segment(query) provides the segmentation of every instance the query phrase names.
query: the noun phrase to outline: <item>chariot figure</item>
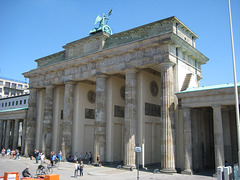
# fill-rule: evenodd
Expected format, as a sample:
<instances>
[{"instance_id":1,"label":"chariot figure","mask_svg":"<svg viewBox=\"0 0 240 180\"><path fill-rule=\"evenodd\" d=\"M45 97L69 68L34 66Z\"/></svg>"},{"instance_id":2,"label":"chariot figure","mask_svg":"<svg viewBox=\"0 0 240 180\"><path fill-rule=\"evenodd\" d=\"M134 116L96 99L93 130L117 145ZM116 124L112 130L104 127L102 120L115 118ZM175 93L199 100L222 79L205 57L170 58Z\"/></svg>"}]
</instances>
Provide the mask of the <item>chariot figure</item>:
<instances>
[{"instance_id":1,"label":"chariot figure","mask_svg":"<svg viewBox=\"0 0 240 180\"><path fill-rule=\"evenodd\" d=\"M91 30L89 34L91 35L96 33L100 31L105 32L111 35L112 35L112 31L110 27L109 26L105 24L105 21L106 19L109 20L109 18L105 16L104 12L102 17L101 17L98 15L96 19L94 24L97 24L99 21L99 27L97 28L93 28L95 29ZM110 16L112 11L111 9L108 14L108 16Z\"/></svg>"}]
</instances>

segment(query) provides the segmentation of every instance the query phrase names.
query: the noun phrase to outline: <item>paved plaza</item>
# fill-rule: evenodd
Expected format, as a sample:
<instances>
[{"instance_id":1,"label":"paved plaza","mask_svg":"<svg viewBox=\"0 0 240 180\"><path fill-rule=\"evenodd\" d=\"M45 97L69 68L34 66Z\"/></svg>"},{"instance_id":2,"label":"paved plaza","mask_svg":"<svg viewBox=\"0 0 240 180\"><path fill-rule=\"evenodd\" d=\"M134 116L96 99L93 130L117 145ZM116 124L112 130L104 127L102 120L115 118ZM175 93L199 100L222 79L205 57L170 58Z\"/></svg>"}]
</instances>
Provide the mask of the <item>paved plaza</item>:
<instances>
[{"instance_id":1,"label":"paved plaza","mask_svg":"<svg viewBox=\"0 0 240 180\"><path fill-rule=\"evenodd\" d=\"M77 178L74 177L74 163L66 162L61 162L59 167L53 169L53 174L60 174L60 180L77 179L102 180L128 180L137 179L137 170L132 171L110 167L96 167L92 165L84 165L84 176L82 177L78 176ZM4 172L19 172L20 179L22 176L21 172L25 169L26 166L30 166L30 173L34 176L36 176L36 171L38 164L36 164L35 160L30 160L29 158L21 157L20 156L20 160L16 160L5 158L0 157L0 176L4 176ZM148 171L139 171L139 179L144 180L166 180L164 179L173 180L182 180L205 179L217 179L209 175L191 175L193 176L188 175L176 174L172 175L166 174L161 174L159 173L155 174L150 170Z\"/></svg>"}]
</instances>

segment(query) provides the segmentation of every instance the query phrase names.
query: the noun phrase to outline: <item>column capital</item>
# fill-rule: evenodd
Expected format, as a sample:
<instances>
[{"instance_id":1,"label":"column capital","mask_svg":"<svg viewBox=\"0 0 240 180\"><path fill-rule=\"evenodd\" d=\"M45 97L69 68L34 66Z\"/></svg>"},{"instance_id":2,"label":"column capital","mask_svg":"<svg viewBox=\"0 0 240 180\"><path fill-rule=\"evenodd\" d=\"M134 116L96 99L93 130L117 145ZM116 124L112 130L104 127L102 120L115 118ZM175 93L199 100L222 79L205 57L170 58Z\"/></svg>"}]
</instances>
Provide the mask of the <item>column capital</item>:
<instances>
[{"instance_id":1,"label":"column capital","mask_svg":"<svg viewBox=\"0 0 240 180\"><path fill-rule=\"evenodd\" d=\"M124 71L127 73L135 73L139 71L137 68L131 68Z\"/></svg>"},{"instance_id":2,"label":"column capital","mask_svg":"<svg viewBox=\"0 0 240 180\"><path fill-rule=\"evenodd\" d=\"M64 84L68 84L73 85L77 83L73 81L72 81L65 81Z\"/></svg>"},{"instance_id":3,"label":"column capital","mask_svg":"<svg viewBox=\"0 0 240 180\"><path fill-rule=\"evenodd\" d=\"M185 110L190 110L192 108L188 106L183 106L181 107L180 108L180 109Z\"/></svg>"},{"instance_id":4,"label":"column capital","mask_svg":"<svg viewBox=\"0 0 240 180\"><path fill-rule=\"evenodd\" d=\"M221 108L222 108L221 104L215 104L213 105L210 106L214 109Z\"/></svg>"},{"instance_id":5,"label":"column capital","mask_svg":"<svg viewBox=\"0 0 240 180\"><path fill-rule=\"evenodd\" d=\"M176 64L170 61L165 61L167 62L163 62L159 64L160 70L164 70L165 71L170 67L174 66Z\"/></svg>"},{"instance_id":6,"label":"column capital","mask_svg":"<svg viewBox=\"0 0 240 180\"><path fill-rule=\"evenodd\" d=\"M96 78L106 78L110 77L106 74L100 74L102 75L97 75Z\"/></svg>"}]
</instances>

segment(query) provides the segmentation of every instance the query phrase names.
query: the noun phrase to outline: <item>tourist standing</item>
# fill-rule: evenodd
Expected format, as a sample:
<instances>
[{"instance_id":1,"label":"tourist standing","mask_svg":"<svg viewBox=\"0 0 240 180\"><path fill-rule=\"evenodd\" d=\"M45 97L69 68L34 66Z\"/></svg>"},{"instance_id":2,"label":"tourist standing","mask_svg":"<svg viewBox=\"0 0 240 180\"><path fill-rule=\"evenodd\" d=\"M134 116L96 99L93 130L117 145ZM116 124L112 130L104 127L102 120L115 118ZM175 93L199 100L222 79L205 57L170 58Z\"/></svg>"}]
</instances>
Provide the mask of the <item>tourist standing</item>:
<instances>
[{"instance_id":1,"label":"tourist standing","mask_svg":"<svg viewBox=\"0 0 240 180\"><path fill-rule=\"evenodd\" d=\"M61 149L58 154L58 158L59 162L61 162L62 156L62 154Z\"/></svg>"},{"instance_id":2,"label":"tourist standing","mask_svg":"<svg viewBox=\"0 0 240 180\"><path fill-rule=\"evenodd\" d=\"M75 167L74 177L77 178L78 174L79 167L78 160L77 162L76 160Z\"/></svg>"},{"instance_id":3,"label":"tourist standing","mask_svg":"<svg viewBox=\"0 0 240 180\"><path fill-rule=\"evenodd\" d=\"M83 161L81 161L79 166L80 172L80 176L83 176L83 168L84 166Z\"/></svg>"}]
</instances>

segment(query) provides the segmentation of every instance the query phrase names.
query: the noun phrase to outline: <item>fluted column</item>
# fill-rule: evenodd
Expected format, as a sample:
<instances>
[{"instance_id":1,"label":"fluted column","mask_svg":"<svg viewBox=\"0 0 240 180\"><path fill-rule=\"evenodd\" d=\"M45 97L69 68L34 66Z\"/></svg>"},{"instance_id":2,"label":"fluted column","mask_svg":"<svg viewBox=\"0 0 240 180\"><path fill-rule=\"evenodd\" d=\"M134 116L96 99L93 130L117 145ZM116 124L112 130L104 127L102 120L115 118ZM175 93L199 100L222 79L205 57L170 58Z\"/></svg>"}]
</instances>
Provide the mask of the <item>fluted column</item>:
<instances>
[{"instance_id":1,"label":"fluted column","mask_svg":"<svg viewBox=\"0 0 240 180\"><path fill-rule=\"evenodd\" d=\"M219 166L224 166L225 162L224 157L224 143L223 134L222 119L221 106L219 105L214 105L216 106L212 106L213 110L213 119L214 135L214 139L215 157L215 167L217 168Z\"/></svg>"},{"instance_id":2,"label":"fluted column","mask_svg":"<svg viewBox=\"0 0 240 180\"><path fill-rule=\"evenodd\" d=\"M5 146L4 144L5 149L9 148L10 134L10 127L11 121L9 120L7 120L6 127L5 140Z\"/></svg>"},{"instance_id":3,"label":"fluted column","mask_svg":"<svg viewBox=\"0 0 240 180\"><path fill-rule=\"evenodd\" d=\"M16 149L18 147L18 143L19 131L19 120L17 119L15 119L14 124L13 139L13 149Z\"/></svg>"},{"instance_id":4,"label":"fluted column","mask_svg":"<svg viewBox=\"0 0 240 180\"><path fill-rule=\"evenodd\" d=\"M60 88L59 86L55 88L54 95L53 117L52 135L52 147L51 149L56 152L57 152L57 151L59 147L59 139L61 139L57 136L59 136L60 126L60 111L61 111L59 107L60 105L60 99L61 97L60 92Z\"/></svg>"},{"instance_id":5,"label":"fluted column","mask_svg":"<svg viewBox=\"0 0 240 180\"><path fill-rule=\"evenodd\" d=\"M30 154L33 154L35 144L35 140L36 124L36 109L37 93L37 89L30 89L29 101L28 106L27 119L25 120L24 121L26 131L25 132L25 144L24 153L26 156Z\"/></svg>"},{"instance_id":6,"label":"fluted column","mask_svg":"<svg viewBox=\"0 0 240 180\"><path fill-rule=\"evenodd\" d=\"M231 135L230 120L229 113L229 109L227 108L223 108L222 111L223 112L222 117L223 130L224 136L224 148L225 160L228 161L229 164L232 165L232 145L231 140L232 142Z\"/></svg>"},{"instance_id":7,"label":"fluted column","mask_svg":"<svg viewBox=\"0 0 240 180\"><path fill-rule=\"evenodd\" d=\"M174 173L176 172L175 165L175 125L174 104L174 84L173 65L175 65L171 62L165 62L160 64L161 72L161 92L162 114L162 134L161 155L161 172L168 173Z\"/></svg>"},{"instance_id":8,"label":"fluted column","mask_svg":"<svg viewBox=\"0 0 240 180\"><path fill-rule=\"evenodd\" d=\"M192 132L191 123L190 108L188 107L184 107L183 110L183 135L184 153L184 170L181 172L184 174L192 174Z\"/></svg>"},{"instance_id":9,"label":"fluted column","mask_svg":"<svg viewBox=\"0 0 240 180\"><path fill-rule=\"evenodd\" d=\"M63 114L62 129L62 146L63 160L67 158L72 152L72 133L73 115L73 92L74 84L71 82L67 82L65 83L64 100Z\"/></svg>"},{"instance_id":10,"label":"fluted column","mask_svg":"<svg viewBox=\"0 0 240 180\"><path fill-rule=\"evenodd\" d=\"M106 78L105 76L101 76L96 78L96 96L95 115L94 134L94 161L96 161L97 157L97 155L101 155L100 156L101 161L105 161L106 143L106 101L107 103L106 96Z\"/></svg>"},{"instance_id":11,"label":"fluted column","mask_svg":"<svg viewBox=\"0 0 240 180\"><path fill-rule=\"evenodd\" d=\"M2 143L3 143L2 140L4 130L3 129L3 120L0 120L0 149L2 149L3 148Z\"/></svg>"},{"instance_id":12,"label":"fluted column","mask_svg":"<svg viewBox=\"0 0 240 180\"><path fill-rule=\"evenodd\" d=\"M126 73L125 79L126 84L125 95L125 109L124 130L124 164L125 166L134 167L135 165L135 154L134 147L136 146L136 142L137 122L137 84L136 71L134 70L128 70Z\"/></svg>"},{"instance_id":13,"label":"fluted column","mask_svg":"<svg viewBox=\"0 0 240 180\"><path fill-rule=\"evenodd\" d=\"M47 86L46 89L44 105L43 125L42 134L42 152L46 154L47 158L50 154L51 150L51 138L52 128L53 110L53 90L54 86Z\"/></svg>"},{"instance_id":14,"label":"fluted column","mask_svg":"<svg viewBox=\"0 0 240 180\"><path fill-rule=\"evenodd\" d=\"M21 147L22 145L21 150L24 154L25 152L25 148L26 142L25 144L26 138L25 139L26 135L26 119L23 119L22 124L22 140Z\"/></svg>"},{"instance_id":15,"label":"fluted column","mask_svg":"<svg viewBox=\"0 0 240 180\"><path fill-rule=\"evenodd\" d=\"M42 148L42 129L43 123L44 107L44 89L40 89L37 93L37 105L36 122L36 134L35 143L35 147L37 150L41 150Z\"/></svg>"}]
</instances>

